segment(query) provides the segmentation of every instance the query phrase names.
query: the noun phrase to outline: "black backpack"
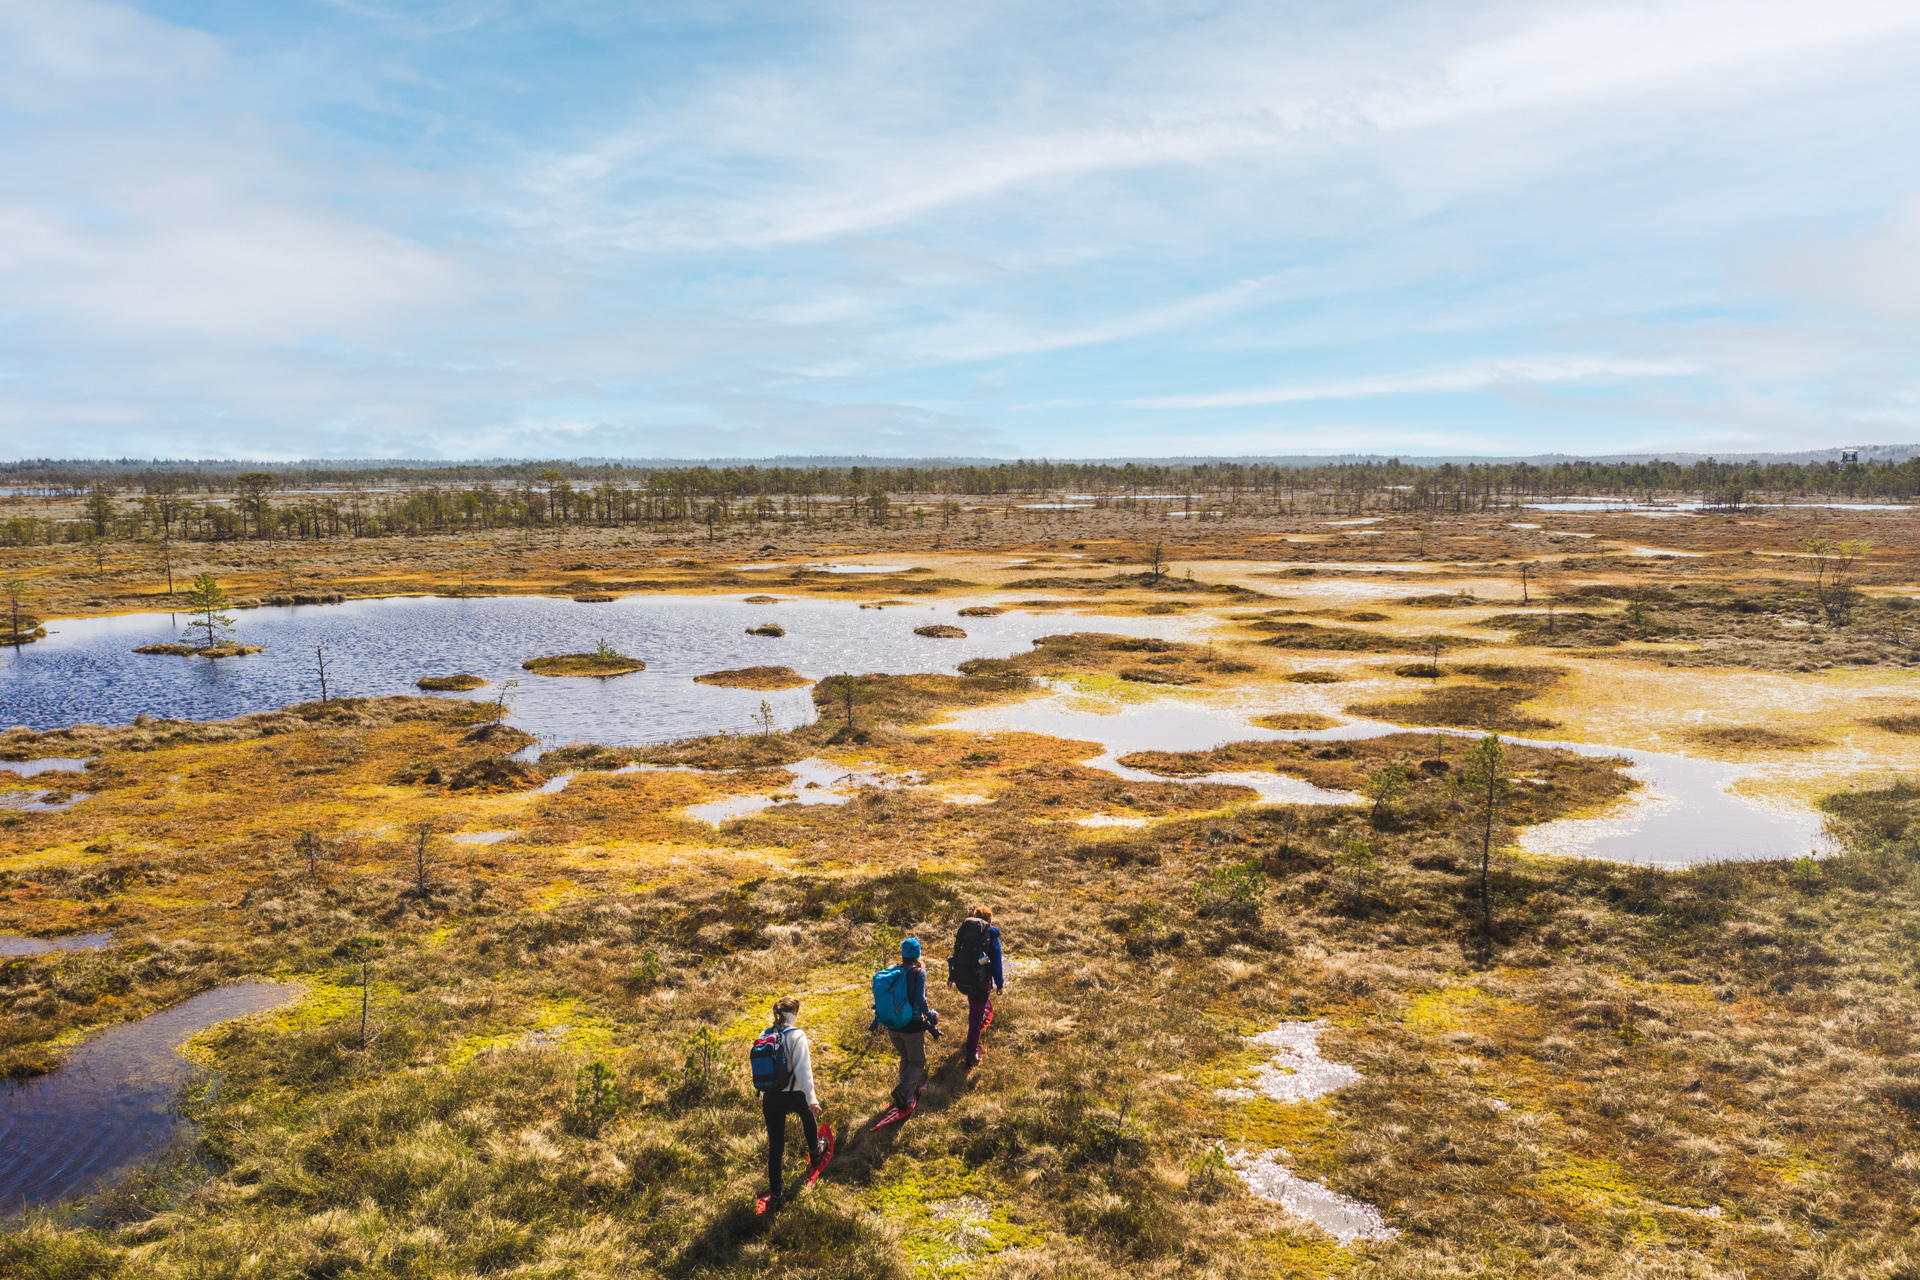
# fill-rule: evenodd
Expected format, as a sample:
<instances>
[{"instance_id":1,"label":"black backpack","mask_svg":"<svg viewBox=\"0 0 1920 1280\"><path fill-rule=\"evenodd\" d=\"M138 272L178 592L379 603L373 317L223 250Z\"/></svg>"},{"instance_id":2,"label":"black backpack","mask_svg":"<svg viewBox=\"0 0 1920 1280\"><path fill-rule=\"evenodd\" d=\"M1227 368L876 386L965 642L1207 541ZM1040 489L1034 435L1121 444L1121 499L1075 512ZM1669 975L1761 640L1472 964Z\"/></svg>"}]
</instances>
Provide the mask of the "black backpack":
<instances>
[{"instance_id":1,"label":"black backpack","mask_svg":"<svg viewBox=\"0 0 1920 1280\"><path fill-rule=\"evenodd\" d=\"M959 926L954 946L954 954L948 958L948 980L959 988L983 989L991 983L990 924L976 917L969 917Z\"/></svg>"}]
</instances>

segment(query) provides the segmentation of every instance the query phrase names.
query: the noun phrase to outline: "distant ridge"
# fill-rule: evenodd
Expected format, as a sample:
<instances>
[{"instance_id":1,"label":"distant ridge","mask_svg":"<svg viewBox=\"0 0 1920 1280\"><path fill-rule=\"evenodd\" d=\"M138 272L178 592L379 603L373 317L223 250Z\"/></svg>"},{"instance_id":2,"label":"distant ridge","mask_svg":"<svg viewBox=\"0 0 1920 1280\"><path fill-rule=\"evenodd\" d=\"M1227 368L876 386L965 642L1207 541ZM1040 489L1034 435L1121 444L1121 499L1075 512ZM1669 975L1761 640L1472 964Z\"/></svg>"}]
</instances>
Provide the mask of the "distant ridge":
<instances>
[{"instance_id":1,"label":"distant ridge","mask_svg":"<svg viewBox=\"0 0 1920 1280\"><path fill-rule=\"evenodd\" d=\"M61 470L82 473L139 470L199 471L204 473L330 471L397 469L434 470L473 467L520 467L545 463L570 466L668 470L701 467L771 467L839 469L870 466L891 468L913 466L936 470L964 467L991 467L1022 460L1071 465L1123 465L1194 466L1226 464L1312 468L1330 466L1396 463L1418 467L1527 464L1545 467L1568 463L1639 463L1661 461L1685 465L1706 461L1799 464L1840 461L1842 453L1856 453L1861 462L1899 463L1920 455L1920 443L1909 444L1844 446L1791 452L1741 452L1710 453L1663 451L1606 454L1460 455L1415 456L1381 453L1257 455L1201 455L1028 458L947 456L937 457L858 455L776 455L764 457L664 458L629 457L420 459L307 459L295 461L266 461L243 459L25 459L0 463L0 475Z\"/></svg>"}]
</instances>

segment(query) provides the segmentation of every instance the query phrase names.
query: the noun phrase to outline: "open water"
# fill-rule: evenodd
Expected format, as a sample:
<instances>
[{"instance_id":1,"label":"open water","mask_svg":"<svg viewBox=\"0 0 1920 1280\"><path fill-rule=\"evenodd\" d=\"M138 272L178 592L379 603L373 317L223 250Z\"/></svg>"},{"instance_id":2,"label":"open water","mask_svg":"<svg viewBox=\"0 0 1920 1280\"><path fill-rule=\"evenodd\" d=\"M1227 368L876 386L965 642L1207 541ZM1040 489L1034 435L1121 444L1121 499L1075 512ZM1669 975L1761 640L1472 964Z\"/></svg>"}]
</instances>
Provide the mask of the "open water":
<instances>
[{"instance_id":1,"label":"open water","mask_svg":"<svg viewBox=\"0 0 1920 1280\"><path fill-rule=\"evenodd\" d=\"M508 679L509 722L554 745L575 741L637 745L719 732L753 730L764 699L781 729L810 722L815 716L808 688L763 692L696 685L693 675L753 665L785 665L814 680L842 672L950 673L965 659L1023 653L1038 636L1083 628L1146 636L1165 635L1168 621L1151 617L1086 620L1015 612L991 618L955 618L952 605L859 609L855 603L798 599L757 606L732 597L634 596L596 605L543 597L398 598L238 611L234 639L267 647L264 653L219 660L132 654L135 646L186 641L187 616L153 613L53 622L46 640L0 651L0 727L58 728L80 722L120 726L143 712L155 717L214 721L320 697L315 647L324 648L332 696L413 694L419 676L471 673L491 682L487 688L450 696L492 701ZM647 661L647 671L609 679L540 677L520 669L529 657L591 650L602 637L618 651ZM966 639L933 639L912 634L931 622L960 623ZM749 637L745 630L771 620L787 629L782 638Z\"/></svg>"},{"instance_id":2,"label":"open water","mask_svg":"<svg viewBox=\"0 0 1920 1280\"><path fill-rule=\"evenodd\" d=\"M115 1174L170 1147L181 1129L176 1098L198 1070L178 1053L178 1046L194 1034L217 1023L282 1006L299 993L296 987L265 982L249 982L216 988L135 1022L107 1029L74 1050L63 1066L51 1074L10 1085L0 1095L0 1214L11 1214L29 1206L89 1193Z\"/></svg>"}]
</instances>

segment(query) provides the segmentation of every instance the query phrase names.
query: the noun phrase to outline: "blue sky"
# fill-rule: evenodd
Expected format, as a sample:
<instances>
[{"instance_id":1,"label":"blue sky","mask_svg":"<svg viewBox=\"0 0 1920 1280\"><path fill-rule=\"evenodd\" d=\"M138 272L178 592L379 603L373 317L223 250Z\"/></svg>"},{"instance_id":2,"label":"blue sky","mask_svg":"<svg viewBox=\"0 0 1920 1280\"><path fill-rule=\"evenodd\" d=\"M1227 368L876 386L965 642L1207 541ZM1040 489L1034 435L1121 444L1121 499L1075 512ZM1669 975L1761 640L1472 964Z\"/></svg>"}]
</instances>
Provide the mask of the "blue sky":
<instances>
[{"instance_id":1,"label":"blue sky","mask_svg":"<svg viewBox=\"0 0 1920 1280\"><path fill-rule=\"evenodd\" d=\"M1913 0L1342 3L891 4L286 0L208 3L0 0L0 456L320 457L1233 454L1758 451L1920 440L1920 12Z\"/></svg>"}]
</instances>

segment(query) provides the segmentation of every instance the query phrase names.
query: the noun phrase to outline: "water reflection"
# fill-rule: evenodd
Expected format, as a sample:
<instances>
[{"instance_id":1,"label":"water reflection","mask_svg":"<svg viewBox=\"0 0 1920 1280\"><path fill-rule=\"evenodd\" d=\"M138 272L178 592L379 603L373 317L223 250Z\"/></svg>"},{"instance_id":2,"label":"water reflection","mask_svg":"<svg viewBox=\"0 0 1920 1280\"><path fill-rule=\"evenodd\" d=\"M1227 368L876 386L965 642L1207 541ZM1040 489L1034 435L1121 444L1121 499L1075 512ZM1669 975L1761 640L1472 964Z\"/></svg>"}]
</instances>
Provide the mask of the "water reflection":
<instances>
[{"instance_id":1,"label":"water reflection","mask_svg":"<svg viewBox=\"0 0 1920 1280\"><path fill-rule=\"evenodd\" d=\"M112 935L109 931L88 934L49 938L38 938L0 932L0 956L12 956L49 953L53 952L102 949L112 945Z\"/></svg>"},{"instance_id":2,"label":"water reflection","mask_svg":"<svg viewBox=\"0 0 1920 1280\"><path fill-rule=\"evenodd\" d=\"M1644 786L1615 810L1597 819L1563 819L1524 829L1518 842L1528 852L1666 865L1685 865L1722 860L1756 860L1833 852L1821 815L1806 809L1767 806L1730 792L1730 785L1753 771L1747 766L1602 745L1526 738L1504 738L1511 743L1561 749L1588 756L1624 757L1632 762L1625 772ZM1085 763L1133 780L1166 779L1121 765L1118 759L1136 750L1201 751L1231 742L1358 739L1409 731L1403 726L1361 720L1318 731L1279 731L1250 726L1243 711L1185 703L1120 706L1110 711L1090 710L1084 699L1065 691L1026 703L972 710L947 722L950 727L979 732L1018 730L1099 743L1103 751ZM1231 782L1256 787L1269 802L1356 803L1360 798L1349 793L1323 792L1303 782L1273 774L1223 773L1185 781ZM1434 730L1451 736L1474 737L1470 730Z\"/></svg>"},{"instance_id":3,"label":"water reflection","mask_svg":"<svg viewBox=\"0 0 1920 1280\"><path fill-rule=\"evenodd\" d=\"M27 1206L89 1193L108 1177L168 1147L180 1127L174 1100L197 1070L177 1052L177 1045L213 1024L282 1006L299 994L296 986L251 981L211 990L137 1022L110 1028L75 1049L58 1072L15 1085L0 1097L0 1213L14 1213Z\"/></svg>"},{"instance_id":4,"label":"water reflection","mask_svg":"<svg viewBox=\"0 0 1920 1280\"><path fill-rule=\"evenodd\" d=\"M860 610L855 603L795 599L777 606L786 637L772 640L745 635L768 611L735 598L649 595L590 606L540 597L406 598L249 610L237 614L239 639L267 647L262 654L218 661L134 655L134 646L180 640L186 615L148 614L66 621L44 642L0 654L0 723L47 729L78 723L125 724L140 714L205 721L268 710L319 696L313 650L325 646L330 691L339 697L411 694L420 675L468 672L491 682L487 688L456 696L485 701L507 693L511 722L551 745L579 741L632 746L724 731L751 731L764 700L781 728L807 723L815 716L808 688L764 692L693 684L693 675L777 661L815 679L842 672L949 672L966 659L1024 652L1033 639L1074 625L1021 613L965 620L965 640L915 637L913 627L952 616L953 606ZM519 667L530 656L591 650L600 638L649 664L646 671L608 680L534 677ZM1167 619L1099 618L1100 630L1147 637L1167 634Z\"/></svg>"},{"instance_id":5,"label":"water reflection","mask_svg":"<svg viewBox=\"0 0 1920 1280\"><path fill-rule=\"evenodd\" d=\"M57 758L49 757L23 761L0 761L0 771L12 772L24 777L31 777L43 772L54 771L85 772L92 758Z\"/></svg>"}]
</instances>

